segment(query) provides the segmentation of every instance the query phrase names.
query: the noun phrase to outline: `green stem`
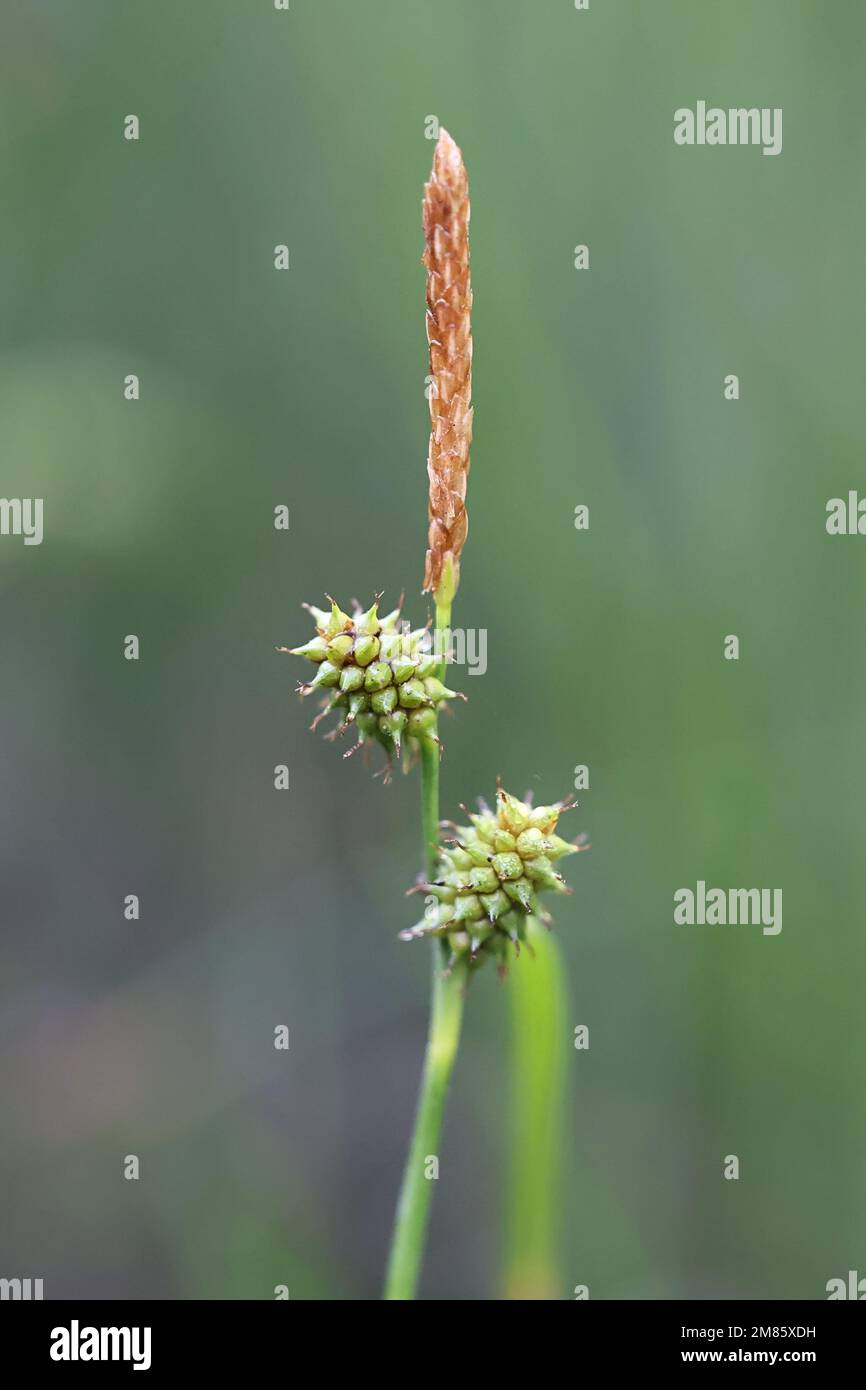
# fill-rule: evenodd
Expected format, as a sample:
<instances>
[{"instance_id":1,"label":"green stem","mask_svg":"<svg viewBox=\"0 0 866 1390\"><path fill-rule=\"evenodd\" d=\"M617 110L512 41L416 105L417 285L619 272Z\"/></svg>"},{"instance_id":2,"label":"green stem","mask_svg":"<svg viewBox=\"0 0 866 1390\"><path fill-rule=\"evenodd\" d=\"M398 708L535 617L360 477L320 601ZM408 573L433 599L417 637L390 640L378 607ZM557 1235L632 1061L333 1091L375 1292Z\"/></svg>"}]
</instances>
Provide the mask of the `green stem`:
<instances>
[{"instance_id":1,"label":"green stem","mask_svg":"<svg viewBox=\"0 0 866 1390\"><path fill-rule=\"evenodd\" d=\"M554 1299L562 1296L558 1266L557 1233L561 1225L561 1158L567 1048L567 999L560 955L555 939L533 919L528 924L527 942L536 952L533 960L527 951L512 969L507 989L512 1005L512 1077L506 1194L506 1240L505 1297L517 1299Z\"/></svg>"},{"instance_id":2,"label":"green stem","mask_svg":"<svg viewBox=\"0 0 866 1390\"><path fill-rule=\"evenodd\" d=\"M429 1164L430 1158L437 1158L445 1102L460 1035L465 982L463 968L459 967L446 977L438 941L434 943L431 1021L415 1124L398 1204L385 1288L386 1300L411 1300L415 1296L424 1249L435 1176Z\"/></svg>"},{"instance_id":3,"label":"green stem","mask_svg":"<svg viewBox=\"0 0 866 1390\"><path fill-rule=\"evenodd\" d=\"M441 641L443 645L443 650L447 650L444 646L445 638L444 634L450 629L451 619L451 603L441 604L437 602L435 609L436 616L435 621L435 633L442 633ZM437 670L437 677L444 682L447 666L447 662L443 659Z\"/></svg>"},{"instance_id":4,"label":"green stem","mask_svg":"<svg viewBox=\"0 0 866 1390\"><path fill-rule=\"evenodd\" d=\"M439 837L439 786L440 752L438 743L429 738L421 741L421 797L423 862L426 879L429 883L436 877Z\"/></svg>"},{"instance_id":5,"label":"green stem","mask_svg":"<svg viewBox=\"0 0 866 1390\"><path fill-rule=\"evenodd\" d=\"M459 1042L465 986L465 968L457 965L449 976L445 974L447 955L440 941L432 941L431 1013L426 1052L415 1122L397 1208L385 1286L386 1300L411 1300L415 1296L425 1244L434 1180L427 1161L437 1156L447 1092ZM428 881L436 877L439 838L439 744L431 739L421 743L422 821L423 861ZM450 605L436 605L436 629L450 627Z\"/></svg>"}]
</instances>

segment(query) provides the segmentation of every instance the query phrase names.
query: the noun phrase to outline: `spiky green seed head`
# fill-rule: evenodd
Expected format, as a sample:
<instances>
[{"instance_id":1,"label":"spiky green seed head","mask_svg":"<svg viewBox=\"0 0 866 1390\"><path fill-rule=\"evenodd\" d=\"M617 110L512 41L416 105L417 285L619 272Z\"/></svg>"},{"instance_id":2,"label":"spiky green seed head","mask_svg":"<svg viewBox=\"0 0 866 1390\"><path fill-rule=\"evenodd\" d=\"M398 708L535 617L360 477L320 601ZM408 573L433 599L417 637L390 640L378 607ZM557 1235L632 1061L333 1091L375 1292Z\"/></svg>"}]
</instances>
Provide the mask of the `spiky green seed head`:
<instances>
[{"instance_id":1,"label":"spiky green seed head","mask_svg":"<svg viewBox=\"0 0 866 1390\"><path fill-rule=\"evenodd\" d=\"M306 605L316 625L316 635L302 647L277 649L308 659L317 669L311 681L297 687L302 697L317 688L326 692L326 704L312 727L333 710L341 720L327 737L334 738L353 728L359 741L343 755L348 757L365 743L379 743L389 759L426 741L438 744L437 713L443 702L457 696L436 677L439 661L433 652L428 628L412 630L401 618L400 607L380 618L377 598L366 612L356 604L349 615L333 599L329 610Z\"/></svg>"},{"instance_id":2,"label":"spiky green seed head","mask_svg":"<svg viewBox=\"0 0 866 1390\"><path fill-rule=\"evenodd\" d=\"M533 915L549 926L551 918L538 901L542 892L567 893L571 892L555 866L560 859L585 847L581 842L568 842L556 834L559 816L572 805L571 801L536 807L498 789L495 811L480 803L479 813L468 815L469 825L450 826L452 833L440 849L436 880L420 886L428 898L424 919L400 935L405 941L427 936L443 938L449 947L451 967L461 959L474 968L492 956L504 974L512 947L517 955L526 936L527 919Z\"/></svg>"}]
</instances>

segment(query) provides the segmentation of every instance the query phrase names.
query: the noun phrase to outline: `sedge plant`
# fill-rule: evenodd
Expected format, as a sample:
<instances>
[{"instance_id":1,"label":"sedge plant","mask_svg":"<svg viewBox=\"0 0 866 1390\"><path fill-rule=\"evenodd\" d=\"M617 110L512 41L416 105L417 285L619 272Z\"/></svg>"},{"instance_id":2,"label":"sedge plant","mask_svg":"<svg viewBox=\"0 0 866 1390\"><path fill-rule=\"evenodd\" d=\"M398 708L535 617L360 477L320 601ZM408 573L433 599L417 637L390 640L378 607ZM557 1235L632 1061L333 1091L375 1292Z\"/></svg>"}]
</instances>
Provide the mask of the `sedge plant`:
<instances>
[{"instance_id":1,"label":"sedge plant","mask_svg":"<svg viewBox=\"0 0 866 1390\"><path fill-rule=\"evenodd\" d=\"M556 953L542 949L550 918L539 897L569 892L556 865L583 845L560 838L557 824L569 801L536 807L497 786L493 807L483 801L459 823L440 821L440 710L460 695L446 683L449 634L468 527L466 496L472 434L472 350L468 180L461 151L444 128L439 135L422 202L431 424L428 453L428 530L423 589L434 600L435 626L413 629L402 617L402 606L380 615L380 593L367 610L356 604L348 612L329 596L327 609L307 606L316 630L304 646L278 649L306 659L316 667L311 679L297 686L300 696L319 694L322 703L311 728L332 714L337 720L325 736L335 742L354 734L344 758L373 745L384 751L383 780L389 781L395 759L407 770L420 766L422 873L412 891L425 894L422 919L400 933L403 940L430 939L432 1008L414 1125L398 1201L385 1284L385 1298L402 1301L416 1296L434 1187L427 1174L427 1159L438 1152L445 1105L458 1047L468 982L491 959L502 977L525 946L539 968L533 980L521 980L514 1002L514 1066L506 1292L516 1296L551 1297L555 1288L553 1242L561 1078L557 1056L562 990ZM529 1167L523 1159L526 1123L535 1132Z\"/></svg>"}]
</instances>

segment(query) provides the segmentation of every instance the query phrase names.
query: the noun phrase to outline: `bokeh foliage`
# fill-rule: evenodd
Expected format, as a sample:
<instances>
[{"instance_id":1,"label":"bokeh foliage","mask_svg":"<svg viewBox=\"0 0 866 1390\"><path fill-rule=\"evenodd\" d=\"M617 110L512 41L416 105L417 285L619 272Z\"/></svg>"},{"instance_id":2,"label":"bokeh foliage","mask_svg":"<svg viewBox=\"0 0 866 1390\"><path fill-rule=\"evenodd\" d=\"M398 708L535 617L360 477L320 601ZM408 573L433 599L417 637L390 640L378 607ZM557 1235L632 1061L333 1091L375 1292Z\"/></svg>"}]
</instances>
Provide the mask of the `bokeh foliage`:
<instances>
[{"instance_id":1,"label":"bokeh foliage","mask_svg":"<svg viewBox=\"0 0 866 1390\"><path fill-rule=\"evenodd\" d=\"M305 638L301 599L406 589L411 617L423 621L426 419L420 193L431 159L424 118L436 114L464 147L473 194L476 431L458 623L489 630L489 668L444 730L443 811L505 782L549 800L570 790L575 763L592 769L572 825L592 836L556 918L575 1022L590 1025L591 1050L569 1056L562 1288L588 1282L594 1297L813 1297L865 1257L866 1051L862 885L865 540L825 535L824 503L863 480L863 6L849 0L607 2L462 4L457 0L294 0L287 15L262 0L7 0L0 25L0 445L4 496L44 496L47 538L39 549L0 539L2 774L2 1275L44 1277L47 1296L269 1297L278 1282L300 1298L376 1296L421 1061L428 954L397 942L419 854L414 781L383 787L312 736L291 691L298 672L272 648ZM493 974L474 983L449 1117L424 1287L427 1297L482 1298L498 1288L508 1010ZM784 153L675 148L672 111L698 100L784 108ZM696 882L784 888L784 931L673 927L672 892ZM141 894L142 922L122 920L127 892ZM120 384L139 372L143 399L125 404ZM138 145L120 138L126 113L142 118ZM721 1180L725 1154L741 1156L740 1183ZM139 1184L122 1181L124 1153L142 1160ZM272 790L276 762L291 766L291 792ZM288 536L269 524L279 502L292 508ZM741 401L722 400L725 373L740 374ZM273 271L273 245L290 245L291 271ZM120 654L128 632L143 640L137 666ZM279 1022L292 1028L288 1055L271 1046ZM728 632L742 640L738 664L720 655ZM590 271L572 269L577 242L591 246ZM590 531L573 530L575 504L591 506Z\"/></svg>"}]
</instances>

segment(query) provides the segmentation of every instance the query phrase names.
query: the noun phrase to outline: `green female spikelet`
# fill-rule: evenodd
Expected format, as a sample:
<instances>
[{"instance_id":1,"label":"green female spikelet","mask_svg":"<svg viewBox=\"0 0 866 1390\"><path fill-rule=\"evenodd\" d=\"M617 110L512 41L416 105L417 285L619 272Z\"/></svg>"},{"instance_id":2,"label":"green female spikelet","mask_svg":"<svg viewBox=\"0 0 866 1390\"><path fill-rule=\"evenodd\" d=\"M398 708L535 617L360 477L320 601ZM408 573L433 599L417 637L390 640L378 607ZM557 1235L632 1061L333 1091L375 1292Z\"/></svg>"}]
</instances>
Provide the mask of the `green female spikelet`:
<instances>
[{"instance_id":1,"label":"green female spikelet","mask_svg":"<svg viewBox=\"0 0 866 1390\"><path fill-rule=\"evenodd\" d=\"M366 743L377 742L384 748L389 760L384 774L388 777L391 756L425 741L439 744L436 715L442 702L457 696L435 676L439 663L427 628L412 631L406 622L400 623L400 607L381 618L378 613L379 595L366 612L356 604L350 616L332 599L330 612L305 604L316 624L316 636L302 647L276 649L306 658L318 666L314 679L297 687L301 697L320 689L326 695L323 708L310 727L314 729L327 714L336 711L342 715L340 723L326 737L334 739L354 727L359 740L343 756L349 757Z\"/></svg>"},{"instance_id":2,"label":"green female spikelet","mask_svg":"<svg viewBox=\"0 0 866 1390\"><path fill-rule=\"evenodd\" d=\"M451 951L450 968L461 958L474 967L491 955L497 960L500 973L504 973L511 946L517 955L525 938L527 919L533 915L549 926L551 917L539 904L538 895L545 891L567 894L571 891L555 867L558 860L587 846L580 841L570 843L555 834L559 816L573 805L570 801L535 808L498 788L495 812L481 801L479 814L469 814L469 826L454 826L455 835L441 848L436 881L418 886L429 898L424 920L400 934L405 941L429 935L446 939Z\"/></svg>"}]
</instances>

